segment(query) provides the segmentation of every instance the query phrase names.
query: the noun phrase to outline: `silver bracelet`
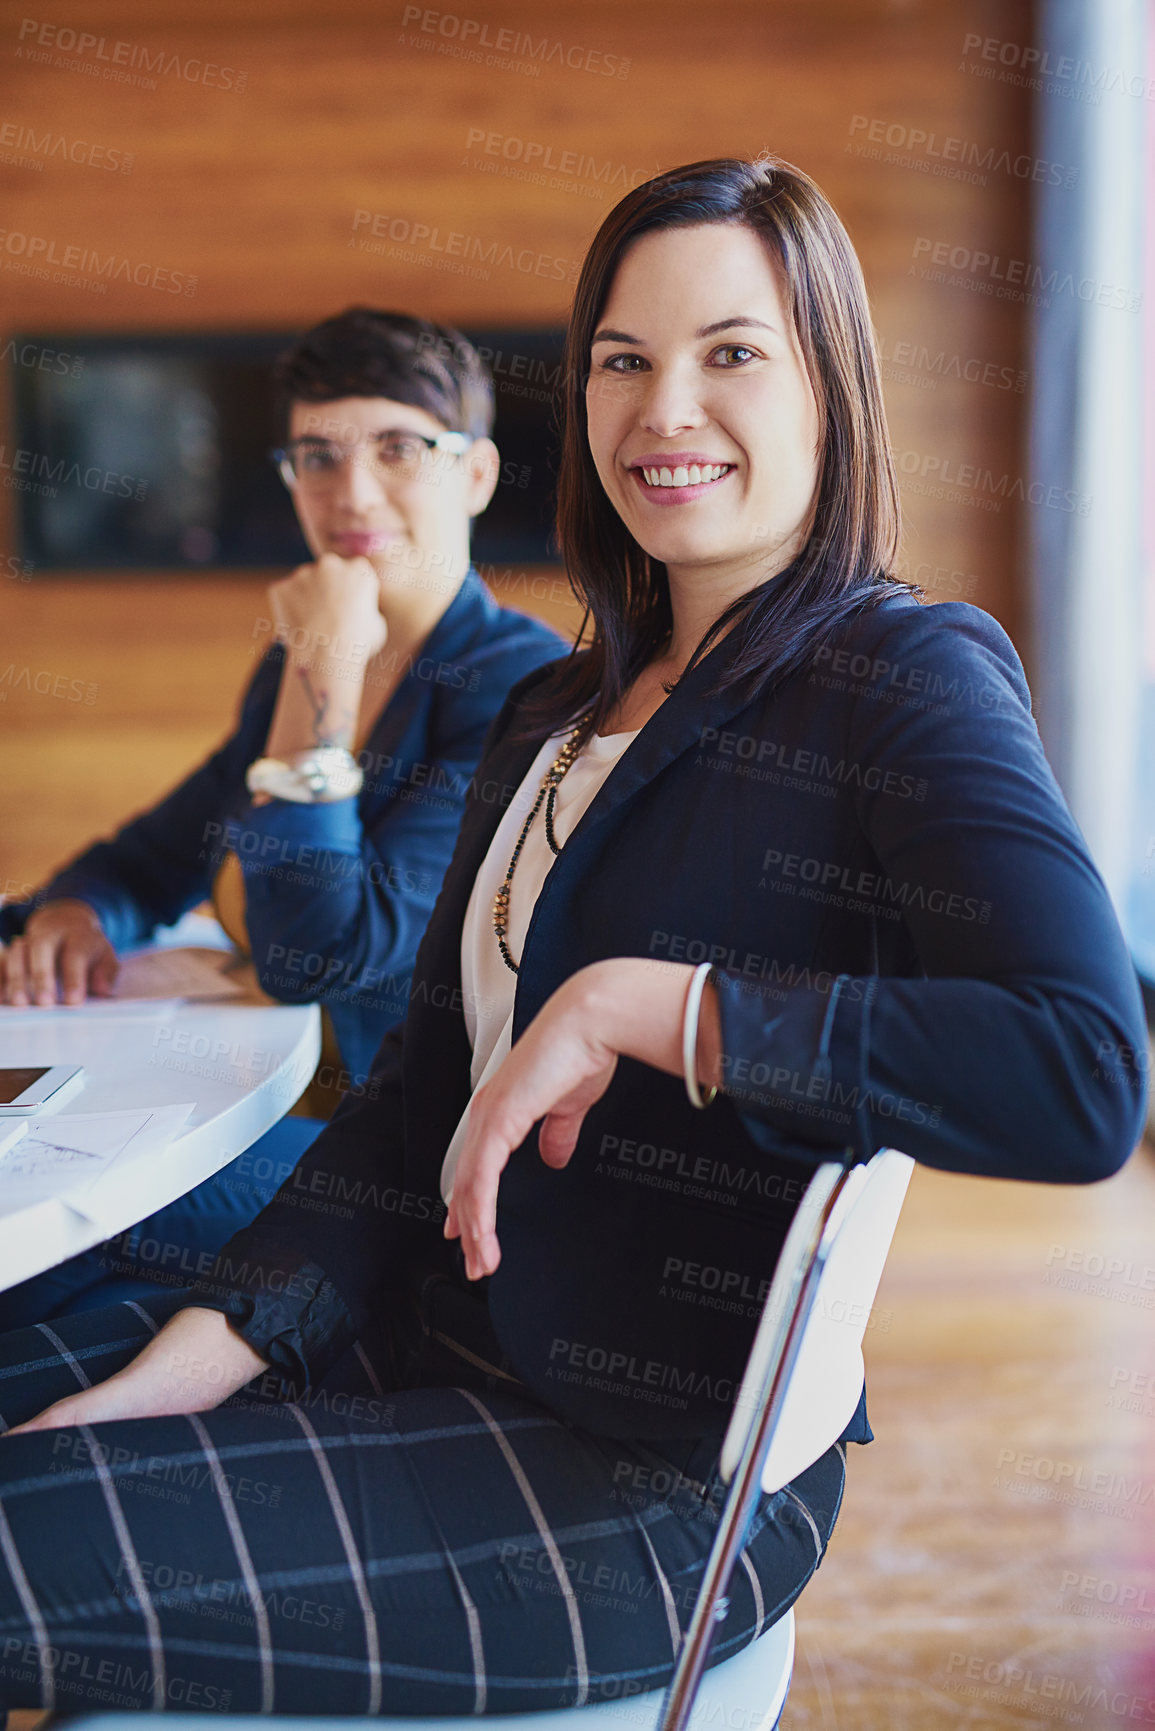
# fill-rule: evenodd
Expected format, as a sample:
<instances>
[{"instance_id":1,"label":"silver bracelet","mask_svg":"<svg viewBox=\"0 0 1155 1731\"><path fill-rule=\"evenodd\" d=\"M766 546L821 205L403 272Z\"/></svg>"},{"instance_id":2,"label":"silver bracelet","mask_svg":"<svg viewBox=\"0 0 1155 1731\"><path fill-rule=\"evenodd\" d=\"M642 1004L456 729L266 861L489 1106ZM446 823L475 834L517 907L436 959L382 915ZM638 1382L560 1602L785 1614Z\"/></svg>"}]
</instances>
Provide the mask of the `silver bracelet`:
<instances>
[{"instance_id":1,"label":"silver bracelet","mask_svg":"<svg viewBox=\"0 0 1155 1731\"><path fill-rule=\"evenodd\" d=\"M295 803L329 803L357 795L363 783L363 774L351 753L343 747L320 746L295 753L287 760L261 757L249 766L245 778L247 790L253 794L261 793Z\"/></svg>"},{"instance_id":2,"label":"silver bracelet","mask_svg":"<svg viewBox=\"0 0 1155 1731\"><path fill-rule=\"evenodd\" d=\"M704 1109L712 1103L717 1093L717 1086L712 1086L704 1099L700 1091L697 1076L696 1052L701 1002L705 987L715 972L711 964L703 963L696 967L690 981L684 1009L682 1047L684 1082L691 1105L697 1109Z\"/></svg>"}]
</instances>

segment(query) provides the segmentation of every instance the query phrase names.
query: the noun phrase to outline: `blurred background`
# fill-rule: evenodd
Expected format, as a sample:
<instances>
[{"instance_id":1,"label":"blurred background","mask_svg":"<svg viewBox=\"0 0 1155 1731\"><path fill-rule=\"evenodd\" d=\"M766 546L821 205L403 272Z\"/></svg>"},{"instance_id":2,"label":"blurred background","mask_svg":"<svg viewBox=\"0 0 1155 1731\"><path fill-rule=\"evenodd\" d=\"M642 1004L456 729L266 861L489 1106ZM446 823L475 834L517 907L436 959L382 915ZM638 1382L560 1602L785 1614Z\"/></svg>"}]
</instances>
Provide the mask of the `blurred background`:
<instances>
[{"instance_id":1,"label":"blurred background","mask_svg":"<svg viewBox=\"0 0 1155 1731\"><path fill-rule=\"evenodd\" d=\"M388 0L197 0L21 0L0 10L0 728L0 894L27 895L51 865L158 796L217 741L263 646L264 587L304 553L265 449L277 440L265 370L285 337L355 302L412 311L463 327L488 349L497 377L503 479L475 553L499 597L573 632L579 616L550 545L551 383L576 271L595 229L618 197L659 170L707 156L775 151L813 175L843 216L863 262L877 327L907 523L902 571L936 602L970 601L999 619L1024 657L1047 752L1116 901L1141 974L1155 983L1155 5L1145 0L675 0L462 0L459 12ZM871 1335L872 1411L882 1444L852 1459L848 1504L826 1568L800 1604L800 1659L787 1727L1155 1723L1155 1669L1155 1451L1147 1450L1155 1404L1150 1160L1091 1192L1054 1194L918 1172ZM1045 1477L999 1465L1006 1449L1132 1475L1134 1503L1108 1514L1047 1494ZM1128 1244L1132 1274L1105 1293L1057 1279L1075 1249L1090 1257Z\"/></svg>"}]
</instances>

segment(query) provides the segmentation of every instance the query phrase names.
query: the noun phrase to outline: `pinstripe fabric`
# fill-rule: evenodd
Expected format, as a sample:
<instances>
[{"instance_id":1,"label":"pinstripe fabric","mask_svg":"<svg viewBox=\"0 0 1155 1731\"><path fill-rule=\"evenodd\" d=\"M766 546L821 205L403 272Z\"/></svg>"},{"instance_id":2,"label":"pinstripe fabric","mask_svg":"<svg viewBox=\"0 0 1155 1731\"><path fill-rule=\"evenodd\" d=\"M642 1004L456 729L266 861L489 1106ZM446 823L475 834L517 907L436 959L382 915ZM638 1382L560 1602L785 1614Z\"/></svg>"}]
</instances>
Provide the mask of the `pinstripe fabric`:
<instances>
[{"instance_id":1,"label":"pinstripe fabric","mask_svg":"<svg viewBox=\"0 0 1155 1731\"><path fill-rule=\"evenodd\" d=\"M143 1308L134 1300L125 1300L127 1308L141 1318L150 1334L158 1332L158 1326Z\"/></svg>"},{"instance_id":2,"label":"pinstripe fabric","mask_svg":"<svg viewBox=\"0 0 1155 1731\"><path fill-rule=\"evenodd\" d=\"M375 1395L383 1398L384 1391L378 1379L375 1371L360 1341L354 1343L353 1350Z\"/></svg>"},{"instance_id":3,"label":"pinstripe fabric","mask_svg":"<svg viewBox=\"0 0 1155 1731\"><path fill-rule=\"evenodd\" d=\"M746 1574L754 1599L756 1621L754 1632L755 1640L762 1633L765 1626L765 1618L764 1607L760 1583L747 1555L743 1553L740 1559L740 1563Z\"/></svg>"},{"instance_id":4,"label":"pinstripe fabric","mask_svg":"<svg viewBox=\"0 0 1155 1731\"><path fill-rule=\"evenodd\" d=\"M525 1502L528 1511L547 1554L562 1595L571 1633L577 1689L574 1705L586 1706L589 1696L589 1675L584 1634L575 1596L554 1535L511 1442L489 1409L469 1391L462 1391L484 1418Z\"/></svg>"},{"instance_id":5,"label":"pinstripe fabric","mask_svg":"<svg viewBox=\"0 0 1155 1731\"><path fill-rule=\"evenodd\" d=\"M824 1542L816 1524L810 1512L800 1497L789 1487L785 1487L782 1494L789 1497L806 1523L813 1539L816 1551L816 1564L820 1561L824 1548Z\"/></svg>"},{"instance_id":6,"label":"pinstripe fabric","mask_svg":"<svg viewBox=\"0 0 1155 1731\"><path fill-rule=\"evenodd\" d=\"M188 1420L200 1442L206 1459L209 1463L237 1561L240 1567L253 1611L260 1653L261 1685L261 1713L273 1713L275 1697L273 1651L268 1617L231 1491L218 1454L203 1422L197 1414L189 1414Z\"/></svg>"},{"instance_id":7,"label":"pinstripe fabric","mask_svg":"<svg viewBox=\"0 0 1155 1731\"><path fill-rule=\"evenodd\" d=\"M638 1530L646 1548L656 1580L660 1589L667 1618L671 1644L671 1655L676 1658L680 1637L680 1627L678 1622L676 1604L672 1590L644 1524L638 1521Z\"/></svg>"},{"instance_id":8,"label":"pinstripe fabric","mask_svg":"<svg viewBox=\"0 0 1155 1731\"><path fill-rule=\"evenodd\" d=\"M647 1690L668 1679L716 1525L715 1442L690 1438L660 1445L593 1436L560 1421L521 1387L485 1329L448 1327L445 1308L432 1308L352 1352L319 1389L286 1390L272 1373L210 1413L41 1432L0 1441L0 1705L72 1711L103 1706L308 1714L480 1714L565 1706ZM813 1571L842 1497L844 1456L834 1448L785 1492L761 1500L713 1652L716 1661L744 1645L786 1609ZM96 1383L123 1366L181 1303L177 1294L57 1320L57 1344L35 1329L0 1339L0 1390L8 1423L18 1423L87 1380Z\"/></svg>"},{"instance_id":9,"label":"pinstripe fabric","mask_svg":"<svg viewBox=\"0 0 1155 1731\"><path fill-rule=\"evenodd\" d=\"M119 1492L109 1469L106 1451L99 1445L90 1426L76 1427L85 1444L116 1538L120 1559L131 1582L145 1624L151 1666L152 1706L154 1711L163 1710L166 1702L165 1656L159 1621L140 1566L140 1559L121 1506Z\"/></svg>"},{"instance_id":10,"label":"pinstripe fabric","mask_svg":"<svg viewBox=\"0 0 1155 1731\"><path fill-rule=\"evenodd\" d=\"M91 1381L77 1360L56 1333L44 1323L34 1325L56 1349L62 1360L69 1366L82 1389L86 1389L92 1386Z\"/></svg>"},{"instance_id":11,"label":"pinstripe fabric","mask_svg":"<svg viewBox=\"0 0 1155 1731\"><path fill-rule=\"evenodd\" d=\"M307 1417L298 1407L292 1406L289 1410L306 1435L326 1496L339 1531L350 1575L362 1614L365 1631L366 1665L369 1683L366 1714L377 1715L381 1706L380 1650L376 1615L366 1586L365 1571L333 1473L317 1434Z\"/></svg>"},{"instance_id":12,"label":"pinstripe fabric","mask_svg":"<svg viewBox=\"0 0 1155 1731\"><path fill-rule=\"evenodd\" d=\"M13 1539L3 1505L0 1501L0 1547L14 1587L27 1620L28 1629L36 1645L41 1672L41 1690L40 1705L52 1710L57 1702L52 1664L49 1656L50 1642L46 1622L33 1594L23 1563Z\"/></svg>"},{"instance_id":13,"label":"pinstripe fabric","mask_svg":"<svg viewBox=\"0 0 1155 1731\"><path fill-rule=\"evenodd\" d=\"M488 1690L485 1658L481 1624L476 1604L469 1593L456 1560L451 1553L447 1553L446 1561L459 1592L466 1617L475 1679L473 1710L475 1715L484 1714Z\"/></svg>"}]
</instances>

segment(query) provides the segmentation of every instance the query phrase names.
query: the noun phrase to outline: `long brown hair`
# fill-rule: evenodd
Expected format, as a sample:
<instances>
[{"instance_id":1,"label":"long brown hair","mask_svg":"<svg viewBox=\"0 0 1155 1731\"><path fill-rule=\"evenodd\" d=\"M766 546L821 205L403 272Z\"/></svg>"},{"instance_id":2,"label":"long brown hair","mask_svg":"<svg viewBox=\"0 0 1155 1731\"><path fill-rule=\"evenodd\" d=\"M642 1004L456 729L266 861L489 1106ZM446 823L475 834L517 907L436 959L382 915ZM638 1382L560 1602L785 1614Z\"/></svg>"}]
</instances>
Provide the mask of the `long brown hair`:
<instances>
[{"instance_id":1,"label":"long brown hair","mask_svg":"<svg viewBox=\"0 0 1155 1731\"><path fill-rule=\"evenodd\" d=\"M768 155L753 161L718 158L667 171L630 192L606 217L587 254L576 291L563 366L562 447L556 530L571 585L593 628L587 653L573 655L540 698L525 703L526 722L557 727L588 709L594 729L604 724L636 676L670 637L672 614L665 564L650 558L631 535L604 492L590 453L585 392L592 340L625 249L640 236L658 229L718 223L746 225L761 237L780 269L819 416L819 475L811 535L791 565L735 600L712 625L690 659L694 666L732 622L742 638L717 690L745 681L752 691L801 667L859 610L906 586L893 575L900 534L898 490L884 411L880 373L865 284L853 245L832 206L804 172Z\"/></svg>"}]
</instances>

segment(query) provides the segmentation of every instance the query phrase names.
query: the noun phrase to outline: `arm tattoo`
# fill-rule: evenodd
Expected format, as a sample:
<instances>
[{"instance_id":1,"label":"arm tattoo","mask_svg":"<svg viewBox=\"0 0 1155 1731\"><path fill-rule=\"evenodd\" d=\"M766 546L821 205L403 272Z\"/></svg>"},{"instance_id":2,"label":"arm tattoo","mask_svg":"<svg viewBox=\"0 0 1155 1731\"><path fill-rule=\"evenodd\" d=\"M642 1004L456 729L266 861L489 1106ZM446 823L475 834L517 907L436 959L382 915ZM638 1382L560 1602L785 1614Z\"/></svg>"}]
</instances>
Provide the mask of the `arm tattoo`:
<instances>
[{"instance_id":1,"label":"arm tattoo","mask_svg":"<svg viewBox=\"0 0 1155 1731\"><path fill-rule=\"evenodd\" d=\"M347 746L352 740L354 729L354 718L347 707L337 703L329 692L323 689L314 690L307 668L298 669L306 698L313 712L313 742L318 745Z\"/></svg>"}]
</instances>

